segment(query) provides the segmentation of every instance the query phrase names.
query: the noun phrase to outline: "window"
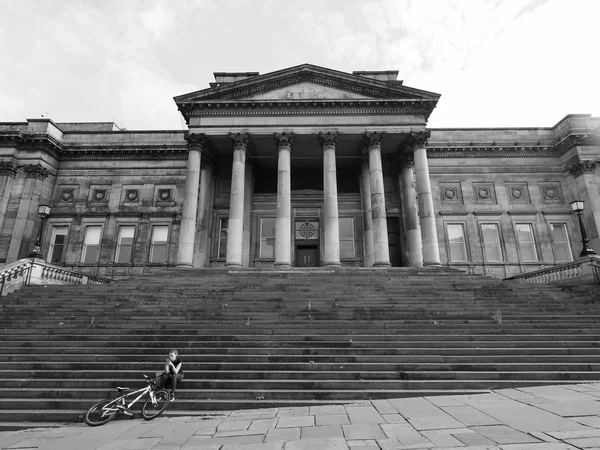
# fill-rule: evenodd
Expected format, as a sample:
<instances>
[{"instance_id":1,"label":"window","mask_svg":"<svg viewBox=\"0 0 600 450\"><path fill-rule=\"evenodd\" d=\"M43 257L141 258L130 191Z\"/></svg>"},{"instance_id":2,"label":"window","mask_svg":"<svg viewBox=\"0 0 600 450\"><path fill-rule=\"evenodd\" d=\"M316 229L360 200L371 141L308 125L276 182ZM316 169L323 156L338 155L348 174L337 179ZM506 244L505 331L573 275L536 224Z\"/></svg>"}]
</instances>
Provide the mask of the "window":
<instances>
[{"instance_id":1,"label":"window","mask_svg":"<svg viewBox=\"0 0 600 450\"><path fill-rule=\"evenodd\" d=\"M555 257L557 261L572 261L573 259L571 251L571 248L565 223L551 223L550 226L554 247Z\"/></svg>"},{"instance_id":2,"label":"window","mask_svg":"<svg viewBox=\"0 0 600 450\"><path fill-rule=\"evenodd\" d=\"M516 235L522 261L537 261L537 255L532 225L528 223L517 223L515 225Z\"/></svg>"},{"instance_id":3,"label":"window","mask_svg":"<svg viewBox=\"0 0 600 450\"><path fill-rule=\"evenodd\" d=\"M150 252L150 263L167 263L168 239L168 235L169 227L165 225L156 225L152 227L151 243Z\"/></svg>"},{"instance_id":4,"label":"window","mask_svg":"<svg viewBox=\"0 0 600 450\"><path fill-rule=\"evenodd\" d=\"M481 224L482 239L484 251L484 257L486 262L495 262L502 261L502 253L499 235L498 224L489 223L487 224Z\"/></svg>"},{"instance_id":5,"label":"window","mask_svg":"<svg viewBox=\"0 0 600 450\"><path fill-rule=\"evenodd\" d=\"M119 228L115 258L115 263L130 263L132 255L133 249L135 226L120 226Z\"/></svg>"},{"instance_id":6,"label":"window","mask_svg":"<svg viewBox=\"0 0 600 450\"><path fill-rule=\"evenodd\" d=\"M100 248L100 243L102 227L100 226L87 226L85 230L85 234L83 246L82 259L82 263L94 263L98 262L99 258Z\"/></svg>"},{"instance_id":7,"label":"window","mask_svg":"<svg viewBox=\"0 0 600 450\"><path fill-rule=\"evenodd\" d=\"M218 253L218 258L226 258L227 247L228 227L228 218L221 218L219 225L219 230Z\"/></svg>"},{"instance_id":8,"label":"window","mask_svg":"<svg viewBox=\"0 0 600 450\"><path fill-rule=\"evenodd\" d=\"M50 249L49 248L50 262L52 264L57 264L62 262L64 249L66 244L66 238L68 227L64 226L59 227L53 227L52 234Z\"/></svg>"},{"instance_id":9,"label":"window","mask_svg":"<svg viewBox=\"0 0 600 450\"><path fill-rule=\"evenodd\" d=\"M463 262L467 261L467 255L465 243L464 227L463 224L447 224L447 233L448 237L450 261L453 262Z\"/></svg>"},{"instance_id":10,"label":"window","mask_svg":"<svg viewBox=\"0 0 600 450\"><path fill-rule=\"evenodd\" d=\"M275 234L275 228L276 218L261 218L260 227L260 258L274 258Z\"/></svg>"},{"instance_id":11,"label":"window","mask_svg":"<svg viewBox=\"0 0 600 450\"><path fill-rule=\"evenodd\" d=\"M353 218L339 218L339 225L340 247L340 258L355 258L355 246L354 231Z\"/></svg>"}]
</instances>

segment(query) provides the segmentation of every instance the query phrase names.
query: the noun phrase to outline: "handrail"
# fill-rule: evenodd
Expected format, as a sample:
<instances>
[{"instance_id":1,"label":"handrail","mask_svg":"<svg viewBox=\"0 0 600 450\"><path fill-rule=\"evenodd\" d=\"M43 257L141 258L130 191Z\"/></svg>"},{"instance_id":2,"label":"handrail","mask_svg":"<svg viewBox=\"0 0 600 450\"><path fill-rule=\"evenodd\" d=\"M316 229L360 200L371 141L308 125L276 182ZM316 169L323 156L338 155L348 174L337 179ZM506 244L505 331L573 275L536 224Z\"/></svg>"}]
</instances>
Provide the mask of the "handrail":
<instances>
[{"instance_id":1,"label":"handrail","mask_svg":"<svg viewBox=\"0 0 600 450\"><path fill-rule=\"evenodd\" d=\"M578 279L578 283L584 280L589 284L591 279L593 284L600 284L600 259L596 256L588 256L579 260L525 273L506 278L504 280L514 280L519 282L545 284L546 283L553 283L567 281L574 279Z\"/></svg>"},{"instance_id":2,"label":"handrail","mask_svg":"<svg viewBox=\"0 0 600 450\"><path fill-rule=\"evenodd\" d=\"M51 265L40 259L24 259L10 264L0 269L0 296L8 294L7 288L10 288L10 293L27 285L48 284L105 284L110 283L113 279L83 273L57 266Z\"/></svg>"}]
</instances>

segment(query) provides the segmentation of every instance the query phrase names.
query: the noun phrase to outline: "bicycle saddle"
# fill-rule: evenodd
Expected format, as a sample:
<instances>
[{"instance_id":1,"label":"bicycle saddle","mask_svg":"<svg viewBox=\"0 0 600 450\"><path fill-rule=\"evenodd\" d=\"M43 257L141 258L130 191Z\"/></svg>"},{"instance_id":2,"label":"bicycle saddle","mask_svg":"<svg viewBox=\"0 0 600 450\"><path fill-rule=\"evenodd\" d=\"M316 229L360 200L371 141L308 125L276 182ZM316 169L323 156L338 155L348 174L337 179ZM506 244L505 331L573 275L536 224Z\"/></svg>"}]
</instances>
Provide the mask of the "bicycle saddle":
<instances>
[{"instance_id":1,"label":"bicycle saddle","mask_svg":"<svg viewBox=\"0 0 600 450\"><path fill-rule=\"evenodd\" d=\"M129 390L129 388L127 387L117 387L118 394L119 393L121 393Z\"/></svg>"}]
</instances>

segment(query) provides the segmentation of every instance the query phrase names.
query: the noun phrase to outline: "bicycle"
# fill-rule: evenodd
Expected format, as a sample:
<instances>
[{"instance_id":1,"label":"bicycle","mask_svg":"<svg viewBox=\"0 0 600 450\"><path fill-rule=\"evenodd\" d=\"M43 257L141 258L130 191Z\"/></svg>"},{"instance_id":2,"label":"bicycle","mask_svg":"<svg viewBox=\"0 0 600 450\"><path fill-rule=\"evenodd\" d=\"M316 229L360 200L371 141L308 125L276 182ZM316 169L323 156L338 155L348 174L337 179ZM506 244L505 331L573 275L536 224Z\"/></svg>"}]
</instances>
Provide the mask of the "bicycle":
<instances>
[{"instance_id":1,"label":"bicycle","mask_svg":"<svg viewBox=\"0 0 600 450\"><path fill-rule=\"evenodd\" d=\"M97 426L105 424L111 420L120 412L130 416L134 415L128 410L145 395L149 396L142 407L142 415L145 420L151 420L160 415L166 409L170 402L170 395L168 391L164 389L158 389L155 380L144 373L143 375L148 384L146 387L133 391L126 387L117 387L117 390L120 395L112 400L103 400L95 404L85 413L84 418L85 422L90 426ZM138 395L128 405L126 400Z\"/></svg>"}]
</instances>

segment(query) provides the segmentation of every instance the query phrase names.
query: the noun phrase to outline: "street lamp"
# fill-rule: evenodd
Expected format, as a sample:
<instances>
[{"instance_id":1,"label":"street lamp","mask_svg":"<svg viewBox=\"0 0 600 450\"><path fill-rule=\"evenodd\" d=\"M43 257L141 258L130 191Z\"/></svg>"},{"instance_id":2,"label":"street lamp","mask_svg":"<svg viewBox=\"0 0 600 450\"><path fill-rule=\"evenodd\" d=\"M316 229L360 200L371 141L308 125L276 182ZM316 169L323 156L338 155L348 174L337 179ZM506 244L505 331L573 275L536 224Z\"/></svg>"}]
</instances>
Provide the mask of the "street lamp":
<instances>
[{"instance_id":1,"label":"street lamp","mask_svg":"<svg viewBox=\"0 0 600 450\"><path fill-rule=\"evenodd\" d=\"M42 257L41 248L41 242L42 238L45 219L49 217L51 209L50 205L40 204L37 212L41 219L41 223L39 233L36 239L36 241L33 249L29 256L32 257L38 258Z\"/></svg>"},{"instance_id":2,"label":"street lamp","mask_svg":"<svg viewBox=\"0 0 600 450\"><path fill-rule=\"evenodd\" d=\"M581 231L583 248L580 254L580 257L591 255L595 255L596 253L590 246L585 227L581 217L581 214L584 209L584 201L577 200L570 203L573 211L577 213L579 221Z\"/></svg>"}]
</instances>

